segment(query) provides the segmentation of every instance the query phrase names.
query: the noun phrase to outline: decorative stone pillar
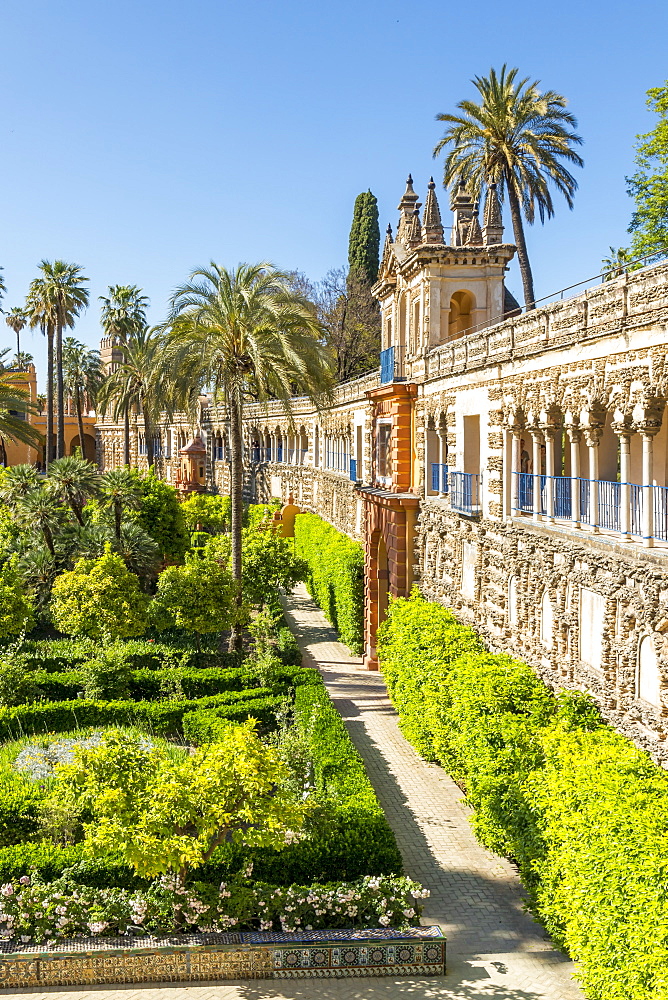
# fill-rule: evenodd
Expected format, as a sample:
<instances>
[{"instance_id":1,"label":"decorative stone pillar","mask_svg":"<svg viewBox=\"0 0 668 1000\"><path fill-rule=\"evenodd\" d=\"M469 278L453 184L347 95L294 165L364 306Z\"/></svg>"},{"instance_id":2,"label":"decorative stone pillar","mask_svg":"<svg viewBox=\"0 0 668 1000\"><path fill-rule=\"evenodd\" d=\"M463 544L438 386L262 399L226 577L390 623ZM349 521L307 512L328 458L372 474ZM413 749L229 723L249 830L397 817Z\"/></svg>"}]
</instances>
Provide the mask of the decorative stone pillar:
<instances>
[{"instance_id":1,"label":"decorative stone pillar","mask_svg":"<svg viewBox=\"0 0 668 1000\"><path fill-rule=\"evenodd\" d=\"M643 504L642 525L643 547L654 547L654 472L653 439L660 429L661 423L660 413L656 418L647 418L636 425L642 437L642 488Z\"/></svg>"},{"instance_id":2,"label":"decorative stone pillar","mask_svg":"<svg viewBox=\"0 0 668 1000\"><path fill-rule=\"evenodd\" d=\"M588 448L589 503L589 522L593 533L599 533L600 529L599 524L599 453L598 449L603 428L598 425L584 427L585 440Z\"/></svg>"},{"instance_id":3,"label":"decorative stone pillar","mask_svg":"<svg viewBox=\"0 0 668 1000\"><path fill-rule=\"evenodd\" d=\"M554 445L554 439L555 427L551 425L545 424L542 429L545 442L546 454L546 479L545 483L546 493L546 514L548 522L554 523Z\"/></svg>"},{"instance_id":4,"label":"decorative stone pillar","mask_svg":"<svg viewBox=\"0 0 668 1000\"><path fill-rule=\"evenodd\" d=\"M521 468L521 440L522 428L515 424L509 429L512 435L511 452L511 459L509 467L504 464L504 481L506 481L504 496L510 487L510 510L506 513L507 520L511 520L513 515L518 515L520 507L519 498L520 493L519 488Z\"/></svg>"},{"instance_id":5,"label":"decorative stone pillar","mask_svg":"<svg viewBox=\"0 0 668 1000\"><path fill-rule=\"evenodd\" d=\"M430 472L431 474L429 459L429 437L428 418L425 418L423 425L424 440L423 441L423 460L424 490L422 491L426 500L430 495Z\"/></svg>"},{"instance_id":6,"label":"decorative stone pillar","mask_svg":"<svg viewBox=\"0 0 668 1000\"><path fill-rule=\"evenodd\" d=\"M438 493L439 497L445 497L446 493L443 480L443 467L445 464L445 457L447 453L447 441L445 429L440 423L437 429L439 443L438 458Z\"/></svg>"},{"instance_id":7,"label":"decorative stone pillar","mask_svg":"<svg viewBox=\"0 0 668 1000\"><path fill-rule=\"evenodd\" d=\"M540 429L535 427L530 429L533 445L533 519L536 523L542 520L541 486L541 448L543 435Z\"/></svg>"},{"instance_id":8,"label":"decorative stone pillar","mask_svg":"<svg viewBox=\"0 0 668 1000\"><path fill-rule=\"evenodd\" d=\"M619 520L621 537L621 541L631 541L631 501L630 472L630 438L632 431L629 419L625 418L612 424L612 428L619 439L620 465L620 507Z\"/></svg>"}]
</instances>

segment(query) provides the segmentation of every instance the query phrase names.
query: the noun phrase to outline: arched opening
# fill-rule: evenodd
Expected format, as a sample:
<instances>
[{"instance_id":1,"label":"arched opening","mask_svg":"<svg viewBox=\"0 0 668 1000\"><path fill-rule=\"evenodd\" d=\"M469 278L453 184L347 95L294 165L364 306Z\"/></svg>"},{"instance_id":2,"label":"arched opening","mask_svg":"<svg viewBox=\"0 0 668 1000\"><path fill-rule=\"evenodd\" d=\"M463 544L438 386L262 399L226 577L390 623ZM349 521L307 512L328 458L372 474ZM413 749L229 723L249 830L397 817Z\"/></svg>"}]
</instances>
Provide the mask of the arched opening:
<instances>
[{"instance_id":1,"label":"arched opening","mask_svg":"<svg viewBox=\"0 0 668 1000\"><path fill-rule=\"evenodd\" d=\"M314 463L313 461L314 467L318 468L320 464L320 434L319 427L317 424L315 428L314 445Z\"/></svg>"},{"instance_id":2,"label":"arched opening","mask_svg":"<svg viewBox=\"0 0 668 1000\"><path fill-rule=\"evenodd\" d=\"M513 627L517 627L518 621L517 592L517 576L511 576L508 582L508 624Z\"/></svg>"},{"instance_id":3,"label":"arched opening","mask_svg":"<svg viewBox=\"0 0 668 1000\"><path fill-rule=\"evenodd\" d=\"M464 291L457 291L452 296L450 300L450 307L448 325L448 335L449 339L458 336L471 329L473 325L473 312L475 308L475 301L473 296L470 292Z\"/></svg>"},{"instance_id":4,"label":"arched opening","mask_svg":"<svg viewBox=\"0 0 668 1000\"><path fill-rule=\"evenodd\" d=\"M658 708L660 704L661 679L655 646L653 640L650 636L645 636L640 643L638 658L638 674L637 691L638 697Z\"/></svg>"},{"instance_id":5,"label":"arched opening","mask_svg":"<svg viewBox=\"0 0 668 1000\"><path fill-rule=\"evenodd\" d=\"M543 593L541 604L541 634L540 636L542 645L547 649L551 649L553 644L553 631L554 615L552 602L550 598L547 588Z\"/></svg>"},{"instance_id":6,"label":"arched opening","mask_svg":"<svg viewBox=\"0 0 668 1000\"><path fill-rule=\"evenodd\" d=\"M89 461L95 461L96 455L96 448L95 439L91 434L84 433L83 457ZM70 446L70 455L74 455L77 448L80 447L80 439L78 433L72 440Z\"/></svg>"}]
</instances>

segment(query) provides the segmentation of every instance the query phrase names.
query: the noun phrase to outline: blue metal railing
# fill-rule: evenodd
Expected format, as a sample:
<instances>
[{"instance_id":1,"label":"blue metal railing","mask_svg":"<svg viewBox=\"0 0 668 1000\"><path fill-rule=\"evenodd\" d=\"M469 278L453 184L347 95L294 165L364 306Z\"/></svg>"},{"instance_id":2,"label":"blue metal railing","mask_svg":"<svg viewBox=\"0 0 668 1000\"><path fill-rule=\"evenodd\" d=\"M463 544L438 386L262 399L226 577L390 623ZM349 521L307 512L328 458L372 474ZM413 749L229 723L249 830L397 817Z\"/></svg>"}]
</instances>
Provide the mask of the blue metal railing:
<instances>
[{"instance_id":1,"label":"blue metal railing","mask_svg":"<svg viewBox=\"0 0 668 1000\"><path fill-rule=\"evenodd\" d=\"M431 488L433 492L440 493L447 493L449 488L448 466L437 463L431 463Z\"/></svg>"},{"instance_id":2,"label":"blue metal railing","mask_svg":"<svg viewBox=\"0 0 668 1000\"><path fill-rule=\"evenodd\" d=\"M392 346L380 352L380 367L381 373L380 380L381 384L391 383L394 379L395 367L395 348Z\"/></svg>"},{"instance_id":3,"label":"blue metal railing","mask_svg":"<svg viewBox=\"0 0 668 1000\"><path fill-rule=\"evenodd\" d=\"M353 482L357 482L357 463L356 459L350 458L349 469L350 480Z\"/></svg>"},{"instance_id":4,"label":"blue metal railing","mask_svg":"<svg viewBox=\"0 0 668 1000\"><path fill-rule=\"evenodd\" d=\"M654 525L653 537L663 540L668 540L668 488L655 486L653 488L653 503ZM642 490L641 486L635 489Z\"/></svg>"},{"instance_id":5,"label":"blue metal railing","mask_svg":"<svg viewBox=\"0 0 668 1000\"><path fill-rule=\"evenodd\" d=\"M519 511L529 512L533 512L533 475L530 473L517 473L518 480L517 495L517 503Z\"/></svg>"},{"instance_id":6,"label":"blue metal railing","mask_svg":"<svg viewBox=\"0 0 668 1000\"><path fill-rule=\"evenodd\" d=\"M465 513L472 514L480 511L480 475L474 473L450 472L449 479L450 504L452 509Z\"/></svg>"},{"instance_id":7,"label":"blue metal railing","mask_svg":"<svg viewBox=\"0 0 668 1000\"><path fill-rule=\"evenodd\" d=\"M283 462L283 447L280 443L277 447L277 456L276 461L279 463Z\"/></svg>"}]
</instances>

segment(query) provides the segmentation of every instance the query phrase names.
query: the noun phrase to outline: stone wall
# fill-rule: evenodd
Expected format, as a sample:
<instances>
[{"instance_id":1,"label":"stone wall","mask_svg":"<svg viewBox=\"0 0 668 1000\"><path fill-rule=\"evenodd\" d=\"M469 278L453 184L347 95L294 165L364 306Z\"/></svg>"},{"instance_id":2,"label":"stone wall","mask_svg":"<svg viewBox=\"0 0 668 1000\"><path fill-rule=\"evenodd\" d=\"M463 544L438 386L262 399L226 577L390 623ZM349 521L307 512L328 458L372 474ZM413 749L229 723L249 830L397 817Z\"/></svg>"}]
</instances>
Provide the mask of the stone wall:
<instances>
[{"instance_id":1,"label":"stone wall","mask_svg":"<svg viewBox=\"0 0 668 1000\"><path fill-rule=\"evenodd\" d=\"M588 535L577 539L571 533L546 526L467 519L449 510L445 503L437 500L422 504L416 540L416 561L423 595L451 607L459 619L476 626L492 650L510 653L528 662L553 689L568 688L591 692L610 723L668 765L668 710L639 695L640 644L648 642L650 666L653 653L662 676L668 676L668 565L664 555L626 547L621 543Z\"/></svg>"}]
</instances>

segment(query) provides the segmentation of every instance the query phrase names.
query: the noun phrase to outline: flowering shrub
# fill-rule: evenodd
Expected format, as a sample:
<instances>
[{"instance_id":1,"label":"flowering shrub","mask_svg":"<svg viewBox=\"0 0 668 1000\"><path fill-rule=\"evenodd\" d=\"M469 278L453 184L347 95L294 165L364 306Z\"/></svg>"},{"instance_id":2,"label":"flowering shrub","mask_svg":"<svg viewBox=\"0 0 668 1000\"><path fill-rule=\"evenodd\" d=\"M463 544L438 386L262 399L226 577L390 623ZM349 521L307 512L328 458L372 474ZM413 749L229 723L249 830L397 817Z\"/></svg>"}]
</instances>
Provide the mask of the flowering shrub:
<instances>
[{"instance_id":1,"label":"flowering shrub","mask_svg":"<svg viewBox=\"0 0 668 1000\"><path fill-rule=\"evenodd\" d=\"M0 939L36 943L79 935L90 936L174 932L176 913L179 929L186 931L222 932L234 929L282 930L289 933L304 929L347 927L405 927L418 924L421 908L418 901L430 895L419 884L405 877L381 876L364 878L352 883L315 884L311 886L274 887L261 883L249 883L244 880L213 886L200 883L184 887L172 878L162 877L145 891L80 886L64 876L49 884L27 876L0 886Z\"/></svg>"}]
</instances>

